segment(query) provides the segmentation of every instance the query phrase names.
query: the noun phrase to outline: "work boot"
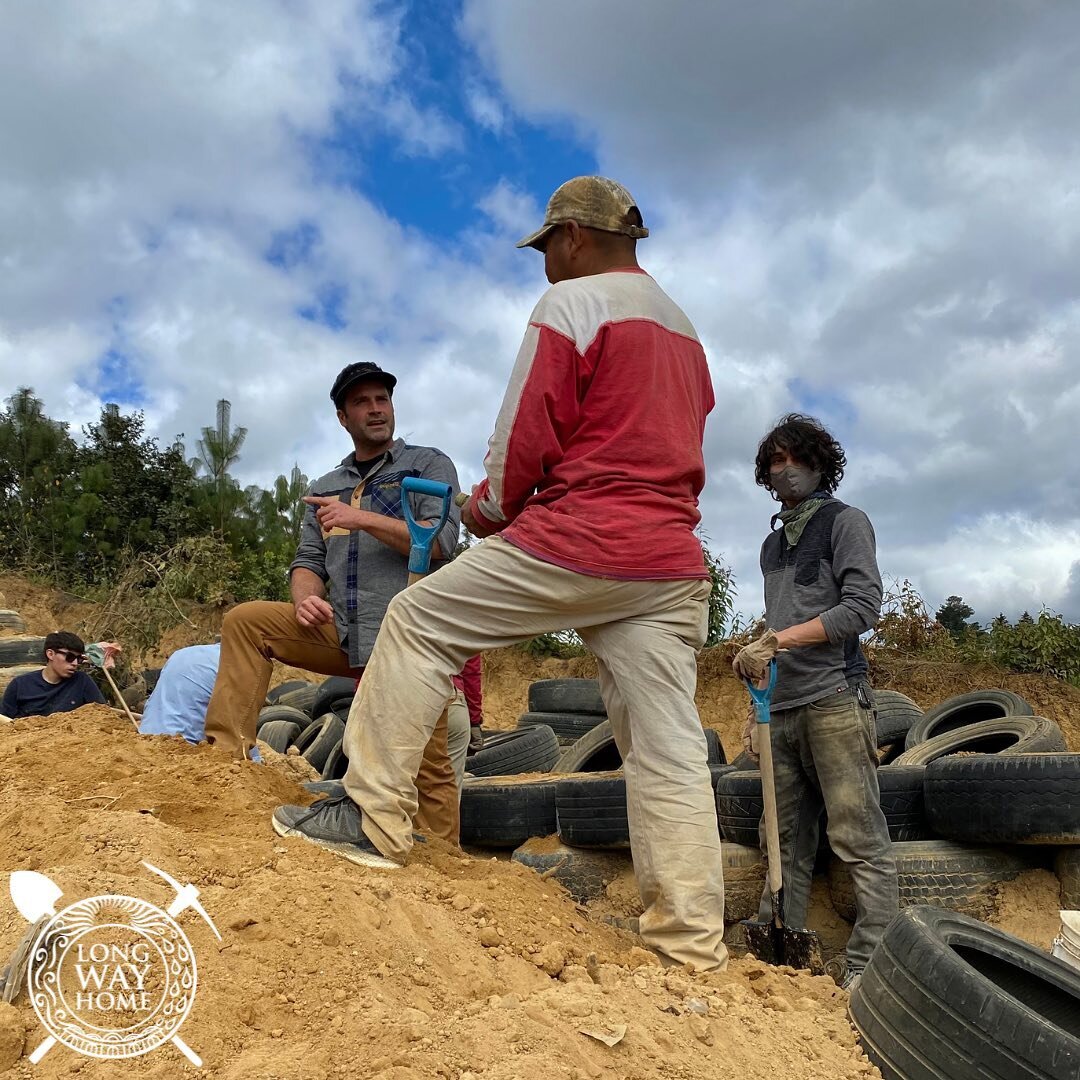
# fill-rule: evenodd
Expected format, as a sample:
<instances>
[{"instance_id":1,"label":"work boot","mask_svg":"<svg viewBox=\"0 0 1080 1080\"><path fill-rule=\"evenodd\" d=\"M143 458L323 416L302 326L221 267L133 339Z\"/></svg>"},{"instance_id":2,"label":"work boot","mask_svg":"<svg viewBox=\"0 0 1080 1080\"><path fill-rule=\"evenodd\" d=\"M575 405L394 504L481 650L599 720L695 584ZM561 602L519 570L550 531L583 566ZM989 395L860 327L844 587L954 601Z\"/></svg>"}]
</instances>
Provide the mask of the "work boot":
<instances>
[{"instance_id":1,"label":"work boot","mask_svg":"<svg viewBox=\"0 0 1080 1080\"><path fill-rule=\"evenodd\" d=\"M360 865L380 869L397 869L404 865L384 856L368 838L361 828L362 815L358 806L346 795L319 800L312 807L282 806L275 810L272 819L273 829L283 837L297 836Z\"/></svg>"}]
</instances>

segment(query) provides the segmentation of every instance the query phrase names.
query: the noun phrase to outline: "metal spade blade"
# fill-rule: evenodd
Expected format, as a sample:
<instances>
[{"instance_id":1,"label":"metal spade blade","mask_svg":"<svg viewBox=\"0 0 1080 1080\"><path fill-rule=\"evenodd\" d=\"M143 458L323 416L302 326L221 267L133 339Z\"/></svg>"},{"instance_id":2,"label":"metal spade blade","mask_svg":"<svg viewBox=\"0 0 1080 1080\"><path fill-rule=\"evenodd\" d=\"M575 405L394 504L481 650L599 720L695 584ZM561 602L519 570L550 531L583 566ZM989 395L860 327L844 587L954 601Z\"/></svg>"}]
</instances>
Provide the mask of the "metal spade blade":
<instances>
[{"instance_id":1,"label":"metal spade blade","mask_svg":"<svg viewBox=\"0 0 1080 1080\"><path fill-rule=\"evenodd\" d=\"M35 923L44 915L54 915L56 911L56 903L64 893L48 876L32 871L13 871L10 876L9 888L13 902L20 913L28 922Z\"/></svg>"}]
</instances>

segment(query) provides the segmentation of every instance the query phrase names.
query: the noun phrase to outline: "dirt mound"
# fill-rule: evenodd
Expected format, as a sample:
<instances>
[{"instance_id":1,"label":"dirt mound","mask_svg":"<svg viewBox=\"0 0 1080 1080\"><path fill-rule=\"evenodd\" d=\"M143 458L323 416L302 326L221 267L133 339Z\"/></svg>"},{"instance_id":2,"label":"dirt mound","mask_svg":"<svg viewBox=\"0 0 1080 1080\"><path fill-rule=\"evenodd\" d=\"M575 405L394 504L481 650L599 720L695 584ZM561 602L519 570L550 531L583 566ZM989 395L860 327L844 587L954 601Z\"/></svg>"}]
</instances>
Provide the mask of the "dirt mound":
<instances>
[{"instance_id":1,"label":"dirt mound","mask_svg":"<svg viewBox=\"0 0 1080 1080\"><path fill-rule=\"evenodd\" d=\"M54 631L64 629L79 633L98 610L96 605L82 598L34 583L20 574L0 574L0 595L3 599L1 606L17 611L27 623L27 633L34 635L45 635Z\"/></svg>"},{"instance_id":2,"label":"dirt mound","mask_svg":"<svg viewBox=\"0 0 1080 1080\"><path fill-rule=\"evenodd\" d=\"M174 899L168 886L141 865L143 859L196 886L224 938L219 944L197 915L180 915L199 962L198 995L181 1036L205 1061L204 1075L223 1078L379 1077L388 1080L508 1080L530 1076L569 1078L709 1076L758 1080L780 1075L828 1080L879 1075L865 1062L843 1013L844 996L827 980L765 969L754 961L735 961L725 975L702 976L660 967L629 935L596 923L555 884L514 863L469 858L436 842L418 847L416 860L398 872L366 871L297 840L281 840L269 829L269 813L280 802L306 801L301 788L275 767L240 766L209 749L170 739L139 739L124 719L106 708L90 707L65 716L0 725L0 867L46 872L70 901L101 893L129 894L166 907ZM24 1057L6 1073L15 1077L116 1076L117 1066L81 1057L59 1045L35 1067ZM176 1049L167 1046L123 1065L125 1075L166 1078L188 1069ZM26 927L6 897L0 897L0 950L9 953ZM29 1053L44 1035L24 995L18 1005ZM597 1037L619 1034L625 1035L611 1048Z\"/></svg>"}]
</instances>

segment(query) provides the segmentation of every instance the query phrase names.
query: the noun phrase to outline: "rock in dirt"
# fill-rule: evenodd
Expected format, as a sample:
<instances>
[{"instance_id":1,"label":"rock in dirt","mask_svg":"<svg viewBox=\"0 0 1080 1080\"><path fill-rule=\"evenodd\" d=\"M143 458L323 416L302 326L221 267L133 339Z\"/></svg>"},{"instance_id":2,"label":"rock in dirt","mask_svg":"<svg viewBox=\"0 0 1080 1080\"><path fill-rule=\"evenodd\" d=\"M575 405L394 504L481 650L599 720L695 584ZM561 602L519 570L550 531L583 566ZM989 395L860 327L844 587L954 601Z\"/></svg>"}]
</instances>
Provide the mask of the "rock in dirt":
<instances>
[{"instance_id":1,"label":"rock in dirt","mask_svg":"<svg viewBox=\"0 0 1080 1080\"><path fill-rule=\"evenodd\" d=\"M19 1010L13 1005L6 1003L0 1003L0 1072L6 1071L21 1058L25 1045L25 1027Z\"/></svg>"}]
</instances>

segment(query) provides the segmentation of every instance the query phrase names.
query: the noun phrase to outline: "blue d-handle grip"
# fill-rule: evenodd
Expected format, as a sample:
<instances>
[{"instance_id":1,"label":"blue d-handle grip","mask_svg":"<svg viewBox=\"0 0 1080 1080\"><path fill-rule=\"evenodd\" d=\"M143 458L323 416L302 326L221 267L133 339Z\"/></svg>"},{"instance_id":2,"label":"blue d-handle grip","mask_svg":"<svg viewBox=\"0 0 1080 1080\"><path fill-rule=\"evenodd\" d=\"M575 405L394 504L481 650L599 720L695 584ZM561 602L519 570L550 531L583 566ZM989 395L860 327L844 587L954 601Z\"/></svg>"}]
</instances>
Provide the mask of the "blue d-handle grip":
<instances>
[{"instance_id":1,"label":"blue d-handle grip","mask_svg":"<svg viewBox=\"0 0 1080 1080\"><path fill-rule=\"evenodd\" d=\"M452 492L450 484L414 477L407 477L402 480L402 506L411 541L408 569L411 574L426 574L429 570L433 542L446 523L449 514ZM412 493L442 498L441 513L436 523L429 526L419 525L414 517L409 497Z\"/></svg>"},{"instance_id":2,"label":"blue d-handle grip","mask_svg":"<svg viewBox=\"0 0 1080 1080\"><path fill-rule=\"evenodd\" d=\"M758 689L749 680L744 680L752 700L756 715L757 724L768 724L770 720L770 706L772 694L777 680L777 665L774 658L770 663L770 671L768 685L764 688Z\"/></svg>"}]
</instances>

